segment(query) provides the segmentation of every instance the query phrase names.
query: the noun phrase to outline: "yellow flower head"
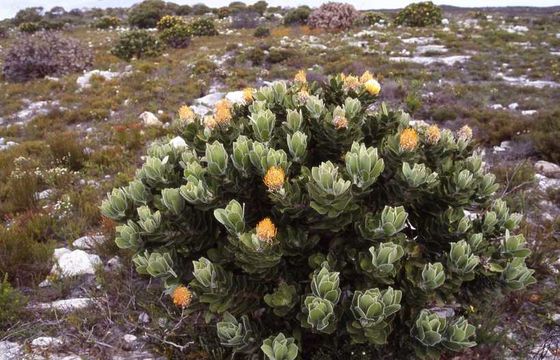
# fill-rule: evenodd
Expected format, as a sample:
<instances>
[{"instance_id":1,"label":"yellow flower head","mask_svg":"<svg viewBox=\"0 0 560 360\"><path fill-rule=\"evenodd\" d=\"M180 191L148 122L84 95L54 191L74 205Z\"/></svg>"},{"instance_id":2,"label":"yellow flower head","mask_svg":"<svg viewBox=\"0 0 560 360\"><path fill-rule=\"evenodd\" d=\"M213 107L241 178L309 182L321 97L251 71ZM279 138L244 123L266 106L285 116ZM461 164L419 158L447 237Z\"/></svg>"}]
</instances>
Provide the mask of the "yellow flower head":
<instances>
[{"instance_id":1,"label":"yellow flower head","mask_svg":"<svg viewBox=\"0 0 560 360\"><path fill-rule=\"evenodd\" d=\"M371 79L364 83L364 87L369 94L374 96L379 94L381 90L381 87L378 81L374 79Z\"/></svg>"},{"instance_id":2,"label":"yellow flower head","mask_svg":"<svg viewBox=\"0 0 560 360\"><path fill-rule=\"evenodd\" d=\"M246 104L248 104L252 102L253 101L253 97L254 89L252 88L245 88L243 91L243 99Z\"/></svg>"},{"instance_id":3,"label":"yellow flower head","mask_svg":"<svg viewBox=\"0 0 560 360\"><path fill-rule=\"evenodd\" d=\"M271 244L277 233L277 229L273 222L272 222L270 218L266 217L257 224L256 229L256 234L259 240L267 243Z\"/></svg>"},{"instance_id":4,"label":"yellow flower head","mask_svg":"<svg viewBox=\"0 0 560 360\"><path fill-rule=\"evenodd\" d=\"M336 129L344 129L348 128L348 121L346 117L342 116L335 116L333 120L333 123Z\"/></svg>"},{"instance_id":5,"label":"yellow flower head","mask_svg":"<svg viewBox=\"0 0 560 360\"><path fill-rule=\"evenodd\" d=\"M276 191L280 190L283 186L285 181L285 172L281 167L273 166L269 168L264 177L264 182L268 189L272 191Z\"/></svg>"},{"instance_id":6,"label":"yellow flower head","mask_svg":"<svg viewBox=\"0 0 560 360\"><path fill-rule=\"evenodd\" d=\"M464 125L458 132L457 134L459 139L461 140L470 141L472 138L473 133L471 128L467 125Z\"/></svg>"},{"instance_id":7,"label":"yellow flower head","mask_svg":"<svg viewBox=\"0 0 560 360\"><path fill-rule=\"evenodd\" d=\"M357 77L352 75L349 75L344 77L344 87L348 90L356 90L360 85L360 81Z\"/></svg>"},{"instance_id":8,"label":"yellow flower head","mask_svg":"<svg viewBox=\"0 0 560 360\"><path fill-rule=\"evenodd\" d=\"M307 90L303 89L299 91L297 95L297 98L299 102L304 103L308 100L309 96L309 94Z\"/></svg>"},{"instance_id":9,"label":"yellow flower head","mask_svg":"<svg viewBox=\"0 0 560 360\"><path fill-rule=\"evenodd\" d=\"M438 143L441 137L441 132L438 126L434 124L429 126L426 131L426 139L428 143L434 145Z\"/></svg>"},{"instance_id":10,"label":"yellow flower head","mask_svg":"<svg viewBox=\"0 0 560 360\"><path fill-rule=\"evenodd\" d=\"M308 82L307 81L306 72L303 70L301 70L297 72L294 78L294 81L298 83L304 84Z\"/></svg>"},{"instance_id":11,"label":"yellow flower head","mask_svg":"<svg viewBox=\"0 0 560 360\"><path fill-rule=\"evenodd\" d=\"M192 109L188 106L186 105L184 105L179 108L179 112L178 110L180 120L185 121L190 123L190 122L194 121L195 114Z\"/></svg>"},{"instance_id":12,"label":"yellow flower head","mask_svg":"<svg viewBox=\"0 0 560 360\"><path fill-rule=\"evenodd\" d=\"M212 130L218 126L218 124L214 116L210 115L206 115L208 116L205 116L203 122L205 127Z\"/></svg>"},{"instance_id":13,"label":"yellow flower head","mask_svg":"<svg viewBox=\"0 0 560 360\"><path fill-rule=\"evenodd\" d=\"M172 295L173 303L177 306L183 308L187 307L191 304L193 295L191 291L186 287L182 285L176 287L173 292Z\"/></svg>"},{"instance_id":14,"label":"yellow flower head","mask_svg":"<svg viewBox=\"0 0 560 360\"><path fill-rule=\"evenodd\" d=\"M360 80L361 83L365 83L369 81L374 79L372 74L368 71L366 71L361 75Z\"/></svg>"},{"instance_id":15,"label":"yellow flower head","mask_svg":"<svg viewBox=\"0 0 560 360\"><path fill-rule=\"evenodd\" d=\"M417 147L418 141L418 136L417 131L412 128L408 128L404 130L403 130L401 134L400 135L400 148L405 151L412 151Z\"/></svg>"},{"instance_id":16,"label":"yellow flower head","mask_svg":"<svg viewBox=\"0 0 560 360\"><path fill-rule=\"evenodd\" d=\"M228 124L232 118L232 114L231 111L232 105L230 101L226 99L225 99L218 101L215 106L215 119L217 123L217 124L221 125Z\"/></svg>"}]
</instances>

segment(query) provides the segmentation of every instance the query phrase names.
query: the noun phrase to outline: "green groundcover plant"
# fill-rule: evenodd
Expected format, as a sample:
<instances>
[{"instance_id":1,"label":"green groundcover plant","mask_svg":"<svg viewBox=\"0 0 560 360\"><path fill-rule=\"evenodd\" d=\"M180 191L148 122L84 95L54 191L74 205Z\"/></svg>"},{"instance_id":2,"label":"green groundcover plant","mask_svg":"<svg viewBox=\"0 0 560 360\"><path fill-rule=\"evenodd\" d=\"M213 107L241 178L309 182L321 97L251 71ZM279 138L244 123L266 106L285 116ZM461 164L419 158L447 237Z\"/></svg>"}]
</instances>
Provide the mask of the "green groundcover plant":
<instances>
[{"instance_id":1,"label":"green groundcover plant","mask_svg":"<svg viewBox=\"0 0 560 360\"><path fill-rule=\"evenodd\" d=\"M407 113L391 111L383 104L374 106L381 86L368 72L360 77L337 75L322 83L308 83L302 71L290 82L278 82L264 88L244 90L242 103L219 102L213 114L201 117L184 105L173 127L182 135L171 142L162 141L150 147L146 161L130 185L112 190L102 205L102 214L118 222L116 242L119 247L134 250L137 272L161 279L176 305L204 313L207 321L214 323L221 346L249 358L273 360L307 358L334 346L366 346L377 354L399 358L438 358L442 353L459 351L476 345L476 330L467 320L469 300L485 291L518 290L536 281L524 262L529 253L522 235L513 235L521 216L510 212L503 201L494 197L497 186L492 175L484 171L481 158L473 152L470 129L465 127L456 133L433 126L413 126Z\"/></svg>"}]
</instances>

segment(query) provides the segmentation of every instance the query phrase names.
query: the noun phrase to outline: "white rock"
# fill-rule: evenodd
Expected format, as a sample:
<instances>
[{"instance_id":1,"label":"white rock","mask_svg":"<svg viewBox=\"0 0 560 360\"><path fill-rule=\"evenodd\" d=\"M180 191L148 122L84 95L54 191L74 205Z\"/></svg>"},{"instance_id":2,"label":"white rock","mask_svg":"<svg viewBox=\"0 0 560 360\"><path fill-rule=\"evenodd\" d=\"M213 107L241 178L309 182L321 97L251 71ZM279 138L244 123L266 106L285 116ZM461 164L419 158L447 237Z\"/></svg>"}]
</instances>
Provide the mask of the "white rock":
<instances>
[{"instance_id":1,"label":"white rock","mask_svg":"<svg viewBox=\"0 0 560 360\"><path fill-rule=\"evenodd\" d=\"M86 235L75 240L72 244L73 247L77 249L87 250L92 249L97 245L102 243L106 241L105 236L101 235Z\"/></svg>"},{"instance_id":2,"label":"white rock","mask_svg":"<svg viewBox=\"0 0 560 360\"><path fill-rule=\"evenodd\" d=\"M134 335L130 334L126 334L123 336L123 340L127 343L130 344L135 342L137 339L138 338Z\"/></svg>"},{"instance_id":3,"label":"white rock","mask_svg":"<svg viewBox=\"0 0 560 360\"><path fill-rule=\"evenodd\" d=\"M119 257L118 256L114 256L114 257L107 261L106 268L111 271L116 270L122 267L122 263Z\"/></svg>"},{"instance_id":4,"label":"white rock","mask_svg":"<svg viewBox=\"0 0 560 360\"><path fill-rule=\"evenodd\" d=\"M447 18L443 18L445 19L442 19L441 24L447 26L445 25L449 25L449 20Z\"/></svg>"},{"instance_id":5,"label":"white rock","mask_svg":"<svg viewBox=\"0 0 560 360\"><path fill-rule=\"evenodd\" d=\"M77 78L76 82L80 89L83 89L88 88L91 86L90 82L92 77L95 76L101 77L105 79L106 80L110 80L114 78L119 77L122 73L108 71L104 71L98 70L96 69L85 73L81 76Z\"/></svg>"},{"instance_id":6,"label":"white rock","mask_svg":"<svg viewBox=\"0 0 560 360\"><path fill-rule=\"evenodd\" d=\"M153 126L160 127L164 124L152 113L146 111L141 114L140 115L139 117L143 122L145 126Z\"/></svg>"},{"instance_id":7,"label":"white rock","mask_svg":"<svg viewBox=\"0 0 560 360\"><path fill-rule=\"evenodd\" d=\"M558 313L554 314L551 317L552 320L557 323L560 323L560 314Z\"/></svg>"},{"instance_id":8,"label":"white rock","mask_svg":"<svg viewBox=\"0 0 560 360\"><path fill-rule=\"evenodd\" d=\"M58 248L54 250L53 256L56 261L58 261L63 255L68 254L72 252L70 249L66 248Z\"/></svg>"},{"instance_id":9,"label":"white rock","mask_svg":"<svg viewBox=\"0 0 560 360\"><path fill-rule=\"evenodd\" d=\"M538 185L541 190L546 191L550 189L559 189L560 187L560 179L557 179L549 178L540 174L536 174L535 177L538 181Z\"/></svg>"},{"instance_id":10,"label":"white rock","mask_svg":"<svg viewBox=\"0 0 560 360\"><path fill-rule=\"evenodd\" d=\"M58 258L51 271L51 273L55 274L60 277L65 277L89 274L95 274L95 267L102 263L99 255L89 254L82 250L75 250L70 252L65 253Z\"/></svg>"},{"instance_id":11,"label":"white rock","mask_svg":"<svg viewBox=\"0 0 560 360\"><path fill-rule=\"evenodd\" d=\"M49 303L40 303L29 306L29 308L33 309L44 310L57 310L65 312L68 312L76 310L83 309L89 306L93 303L93 300L89 298L74 298L68 299L54 301Z\"/></svg>"},{"instance_id":12,"label":"white rock","mask_svg":"<svg viewBox=\"0 0 560 360\"><path fill-rule=\"evenodd\" d=\"M528 87L533 87L541 89L548 86L548 87L555 88L560 87L560 83L552 81L538 80L530 80L524 77L514 77L506 76L502 73L497 73L497 78L501 79L513 85Z\"/></svg>"},{"instance_id":13,"label":"white rock","mask_svg":"<svg viewBox=\"0 0 560 360\"><path fill-rule=\"evenodd\" d=\"M421 56L409 57L390 57L389 60L397 62L410 62L419 64L424 65L428 65L436 63L442 63L446 65L451 66L457 63L462 63L471 58L467 55L455 55L453 56L449 56L445 57L441 56L437 57L425 57Z\"/></svg>"},{"instance_id":14,"label":"white rock","mask_svg":"<svg viewBox=\"0 0 560 360\"><path fill-rule=\"evenodd\" d=\"M190 106L191 110L196 114L201 117L207 115L211 110L210 108L204 105L195 105L197 104Z\"/></svg>"},{"instance_id":15,"label":"white rock","mask_svg":"<svg viewBox=\"0 0 560 360\"><path fill-rule=\"evenodd\" d=\"M493 104L489 106L491 107L490 108L495 110L499 110L505 108L500 104Z\"/></svg>"},{"instance_id":16,"label":"white rock","mask_svg":"<svg viewBox=\"0 0 560 360\"><path fill-rule=\"evenodd\" d=\"M400 40L404 43L409 44L424 45L429 44L435 42L436 39L432 37L411 37L413 38L408 38Z\"/></svg>"},{"instance_id":17,"label":"white rock","mask_svg":"<svg viewBox=\"0 0 560 360\"><path fill-rule=\"evenodd\" d=\"M537 110L523 110L521 111L522 115L527 116L531 116L537 113Z\"/></svg>"},{"instance_id":18,"label":"white rock","mask_svg":"<svg viewBox=\"0 0 560 360\"><path fill-rule=\"evenodd\" d=\"M515 102L516 103L512 103L508 105L508 109L511 110L516 110L519 106L519 104Z\"/></svg>"},{"instance_id":19,"label":"white rock","mask_svg":"<svg viewBox=\"0 0 560 360\"><path fill-rule=\"evenodd\" d=\"M138 320L139 322L144 324L149 323L150 319L149 315L145 312L143 312L138 316Z\"/></svg>"},{"instance_id":20,"label":"white rock","mask_svg":"<svg viewBox=\"0 0 560 360\"><path fill-rule=\"evenodd\" d=\"M35 194L35 198L39 200L43 200L48 198L55 192L51 189L46 189L46 190L39 192Z\"/></svg>"},{"instance_id":21,"label":"white rock","mask_svg":"<svg viewBox=\"0 0 560 360\"><path fill-rule=\"evenodd\" d=\"M551 162L550 162L542 160L536 162L534 166L536 171L545 176L549 178L560 178L560 166Z\"/></svg>"},{"instance_id":22,"label":"white rock","mask_svg":"<svg viewBox=\"0 0 560 360\"><path fill-rule=\"evenodd\" d=\"M35 347L47 348L52 347L56 347L62 345L63 341L58 338L50 337L38 337L31 342L31 345Z\"/></svg>"},{"instance_id":23,"label":"white rock","mask_svg":"<svg viewBox=\"0 0 560 360\"><path fill-rule=\"evenodd\" d=\"M187 147L187 145L185 141L182 137L178 136L176 136L176 137L171 140L170 140L169 144L176 148L180 148Z\"/></svg>"},{"instance_id":24,"label":"white rock","mask_svg":"<svg viewBox=\"0 0 560 360\"><path fill-rule=\"evenodd\" d=\"M416 52L418 55L422 55L428 53L444 53L448 52L448 49L443 45L421 45L423 46L419 46L416 48Z\"/></svg>"},{"instance_id":25,"label":"white rock","mask_svg":"<svg viewBox=\"0 0 560 360\"><path fill-rule=\"evenodd\" d=\"M226 94L222 92L215 92L202 97L197 99L192 102L195 104L203 105L210 108L213 108L218 101L222 99L223 99Z\"/></svg>"},{"instance_id":26,"label":"white rock","mask_svg":"<svg viewBox=\"0 0 560 360\"><path fill-rule=\"evenodd\" d=\"M22 346L19 344L14 342L4 341L0 341L0 360L17 360L21 359L22 353Z\"/></svg>"}]
</instances>

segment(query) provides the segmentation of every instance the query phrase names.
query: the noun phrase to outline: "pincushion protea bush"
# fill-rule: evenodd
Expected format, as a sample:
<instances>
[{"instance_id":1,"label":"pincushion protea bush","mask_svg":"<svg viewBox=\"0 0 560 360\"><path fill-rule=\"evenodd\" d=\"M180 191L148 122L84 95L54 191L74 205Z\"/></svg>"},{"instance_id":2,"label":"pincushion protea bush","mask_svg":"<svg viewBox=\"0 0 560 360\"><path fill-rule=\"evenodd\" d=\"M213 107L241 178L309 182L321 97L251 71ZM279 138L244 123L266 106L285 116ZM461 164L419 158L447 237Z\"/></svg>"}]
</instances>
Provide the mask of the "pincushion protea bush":
<instances>
[{"instance_id":1,"label":"pincushion protea bush","mask_svg":"<svg viewBox=\"0 0 560 360\"><path fill-rule=\"evenodd\" d=\"M344 3L330 2L321 5L321 6L313 11L309 16L307 23L310 27L314 28L337 29L335 30L343 29L347 29L353 26L354 23L359 19L360 15L353 5Z\"/></svg>"},{"instance_id":2,"label":"pincushion protea bush","mask_svg":"<svg viewBox=\"0 0 560 360\"><path fill-rule=\"evenodd\" d=\"M492 196L497 188L493 175L484 172L481 158L473 153L470 129L465 127L455 134L436 126L414 127L406 113L388 110L384 104L372 108L381 86L368 72L360 77L337 75L322 83L308 83L302 71L290 83L278 82L258 90L245 89L242 103L219 102L213 114L200 118L187 106L182 106L174 126L184 140L158 143L149 148L147 160L129 185L112 191L102 205L102 214L120 223L115 241L119 247L134 250L137 272L161 279L175 304L190 311L204 311L206 321L215 323L220 344L233 352L272 360L304 358L331 349L366 346L372 353L406 359L414 353L421 358L437 358L445 351L459 351L476 345L475 327L467 320L471 299L485 291L518 290L536 281L524 261L529 254L522 235L513 235L521 216L510 212L503 201Z\"/></svg>"},{"instance_id":3,"label":"pincushion protea bush","mask_svg":"<svg viewBox=\"0 0 560 360\"><path fill-rule=\"evenodd\" d=\"M402 25L414 27L422 27L442 24L442 9L430 1L425 2L420 2L411 4L407 6L396 15L395 22L396 25Z\"/></svg>"}]
</instances>

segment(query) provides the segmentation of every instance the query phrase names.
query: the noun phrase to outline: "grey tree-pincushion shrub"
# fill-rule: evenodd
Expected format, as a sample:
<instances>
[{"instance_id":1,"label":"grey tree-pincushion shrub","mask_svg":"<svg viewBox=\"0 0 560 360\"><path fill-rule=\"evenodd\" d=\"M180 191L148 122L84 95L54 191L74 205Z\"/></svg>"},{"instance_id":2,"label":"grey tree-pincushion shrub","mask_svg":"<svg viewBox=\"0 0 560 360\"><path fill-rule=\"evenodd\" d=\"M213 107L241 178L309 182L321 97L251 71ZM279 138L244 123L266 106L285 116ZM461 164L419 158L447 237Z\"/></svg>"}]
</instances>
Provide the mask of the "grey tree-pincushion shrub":
<instances>
[{"instance_id":1,"label":"grey tree-pincushion shrub","mask_svg":"<svg viewBox=\"0 0 560 360\"><path fill-rule=\"evenodd\" d=\"M440 25L442 21L442 12L441 8L430 1L414 3L407 6L398 13L395 19L395 25L403 25L413 27L423 27L436 25Z\"/></svg>"},{"instance_id":2,"label":"grey tree-pincushion shrub","mask_svg":"<svg viewBox=\"0 0 560 360\"><path fill-rule=\"evenodd\" d=\"M9 81L20 82L47 76L59 76L84 70L90 67L93 59L91 51L87 48L82 46L79 41L53 32L41 32L31 35L26 35L19 37L8 51L4 60L2 72L5 78Z\"/></svg>"},{"instance_id":3,"label":"grey tree-pincushion shrub","mask_svg":"<svg viewBox=\"0 0 560 360\"><path fill-rule=\"evenodd\" d=\"M311 28L321 28L338 30L343 29L347 29L353 26L354 23L359 19L360 15L353 5L344 3L331 2L320 5L321 6L313 11L309 16L307 23Z\"/></svg>"},{"instance_id":4,"label":"grey tree-pincushion shrub","mask_svg":"<svg viewBox=\"0 0 560 360\"><path fill-rule=\"evenodd\" d=\"M464 128L456 134L435 126L414 128L407 113L389 110L383 104L371 110L381 88L368 72L359 77L339 75L330 78L324 83L308 83L302 71L290 83L278 82L258 90L245 89L243 103L218 102L214 114L201 118L185 105L174 125L184 141L161 142L150 147L145 163L128 186L114 189L101 206L104 215L120 223L115 241L119 247L135 251L134 262L139 272L162 280L176 305L203 312L207 321L215 322L221 345L250 358L285 359L306 358L327 348L365 345L378 355L408 358L414 353L423 358L437 358L445 351L459 351L475 345L475 329L466 318L471 297L484 291L517 290L536 282L525 263L528 252L522 235L513 235L521 216L510 213L504 202L493 197L497 187L492 174L484 173L481 158L473 153L470 128Z\"/></svg>"}]
</instances>

